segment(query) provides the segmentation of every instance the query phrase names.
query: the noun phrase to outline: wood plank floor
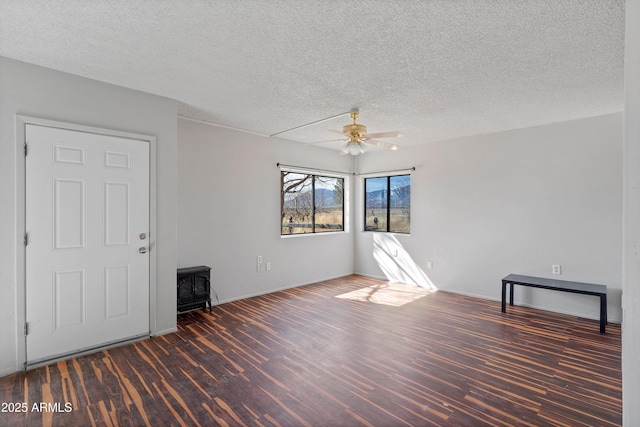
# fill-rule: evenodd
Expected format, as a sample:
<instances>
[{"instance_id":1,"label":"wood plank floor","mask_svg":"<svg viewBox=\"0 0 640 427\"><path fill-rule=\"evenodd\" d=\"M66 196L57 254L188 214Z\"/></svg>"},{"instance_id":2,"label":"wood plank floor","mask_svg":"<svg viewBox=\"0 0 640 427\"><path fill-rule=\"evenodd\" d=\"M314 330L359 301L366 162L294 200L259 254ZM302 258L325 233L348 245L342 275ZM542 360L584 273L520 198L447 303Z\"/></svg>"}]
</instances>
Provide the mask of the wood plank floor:
<instances>
[{"instance_id":1,"label":"wood plank floor","mask_svg":"<svg viewBox=\"0 0 640 427\"><path fill-rule=\"evenodd\" d=\"M404 288L389 290L386 282L357 276L351 276L216 306L211 313L200 311L179 315L179 332L0 378L0 400L7 411L11 404L27 403L25 413L0 412L0 426L23 426L212 426L482 426L610 426L621 425L621 341L619 325L608 324L606 335L599 335L598 322L516 306L501 314L500 303L440 291L423 295Z\"/></svg>"}]
</instances>

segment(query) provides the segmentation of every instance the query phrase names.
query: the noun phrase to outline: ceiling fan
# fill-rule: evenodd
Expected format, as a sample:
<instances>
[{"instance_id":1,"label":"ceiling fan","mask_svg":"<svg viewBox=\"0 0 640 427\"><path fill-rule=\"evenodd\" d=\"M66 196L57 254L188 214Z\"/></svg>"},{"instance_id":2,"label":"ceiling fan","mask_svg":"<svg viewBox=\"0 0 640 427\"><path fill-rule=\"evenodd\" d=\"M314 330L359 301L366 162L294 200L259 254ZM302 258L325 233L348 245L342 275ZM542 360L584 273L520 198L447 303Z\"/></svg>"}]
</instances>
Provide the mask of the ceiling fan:
<instances>
[{"instance_id":1,"label":"ceiling fan","mask_svg":"<svg viewBox=\"0 0 640 427\"><path fill-rule=\"evenodd\" d=\"M341 134L347 138L341 149L342 156L346 154L357 155L366 151L367 146L364 144L368 144L392 150L396 150L399 148L394 144L383 141L377 140L377 138L391 138L404 136L401 132L397 131L377 133L367 134L367 129L365 125L357 123L359 116L359 111L351 111L349 114L354 123L345 125L342 131L336 130L328 130L331 132ZM321 143L335 141L342 141L345 139L337 139L339 140L323 141L317 143Z\"/></svg>"}]
</instances>

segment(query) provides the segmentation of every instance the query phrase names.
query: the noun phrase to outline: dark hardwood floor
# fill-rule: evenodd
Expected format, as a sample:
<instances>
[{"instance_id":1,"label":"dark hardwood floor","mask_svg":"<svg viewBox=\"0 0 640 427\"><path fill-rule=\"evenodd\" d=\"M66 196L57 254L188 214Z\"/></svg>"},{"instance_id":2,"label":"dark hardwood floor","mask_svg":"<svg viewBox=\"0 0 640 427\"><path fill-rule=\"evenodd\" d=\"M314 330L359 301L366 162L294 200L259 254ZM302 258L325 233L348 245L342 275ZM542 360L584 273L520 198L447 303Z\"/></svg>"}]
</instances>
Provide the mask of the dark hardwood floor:
<instances>
[{"instance_id":1,"label":"dark hardwood floor","mask_svg":"<svg viewBox=\"0 0 640 427\"><path fill-rule=\"evenodd\" d=\"M112 426L209 426L213 425L286 426L482 426L605 426L621 424L621 341L619 325L608 324L606 335L600 335L597 321L515 306L501 314L500 303L443 292L421 293L403 288L389 289L386 282L357 276L350 276L213 307L213 314L199 310L179 316L179 332L100 352L0 379L0 400L6 410L10 404L27 404L25 413L0 412L0 426Z\"/></svg>"}]
</instances>

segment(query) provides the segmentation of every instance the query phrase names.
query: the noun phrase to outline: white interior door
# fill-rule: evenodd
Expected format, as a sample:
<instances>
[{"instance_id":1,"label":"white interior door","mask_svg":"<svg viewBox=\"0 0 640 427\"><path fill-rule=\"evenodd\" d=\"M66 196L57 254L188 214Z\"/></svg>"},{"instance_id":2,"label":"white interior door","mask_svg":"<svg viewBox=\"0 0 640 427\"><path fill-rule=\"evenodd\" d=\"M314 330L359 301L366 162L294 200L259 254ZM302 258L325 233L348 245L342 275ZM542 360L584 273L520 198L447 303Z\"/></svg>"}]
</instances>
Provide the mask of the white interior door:
<instances>
[{"instance_id":1,"label":"white interior door","mask_svg":"<svg viewBox=\"0 0 640 427\"><path fill-rule=\"evenodd\" d=\"M149 334L149 145L147 141L28 124L25 129L28 152L26 159L26 316L28 328L26 339L27 364L33 364Z\"/></svg>"}]
</instances>

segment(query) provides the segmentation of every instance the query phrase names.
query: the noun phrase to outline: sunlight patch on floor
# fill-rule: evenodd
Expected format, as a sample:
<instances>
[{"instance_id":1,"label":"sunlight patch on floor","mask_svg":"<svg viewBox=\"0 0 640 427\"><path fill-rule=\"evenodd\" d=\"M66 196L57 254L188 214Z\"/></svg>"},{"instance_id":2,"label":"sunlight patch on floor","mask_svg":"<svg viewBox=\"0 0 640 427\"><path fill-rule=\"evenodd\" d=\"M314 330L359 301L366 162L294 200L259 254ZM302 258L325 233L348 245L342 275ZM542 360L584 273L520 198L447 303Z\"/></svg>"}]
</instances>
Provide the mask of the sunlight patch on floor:
<instances>
[{"instance_id":1,"label":"sunlight patch on floor","mask_svg":"<svg viewBox=\"0 0 640 427\"><path fill-rule=\"evenodd\" d=\"M394 283L390 282L379 285L374 285L354 291L336 296L336 298L349 300L370 302L380 304L398 307L417 300L435 291L417 286L400 283Z\"/></svg>"}]
</instances>

